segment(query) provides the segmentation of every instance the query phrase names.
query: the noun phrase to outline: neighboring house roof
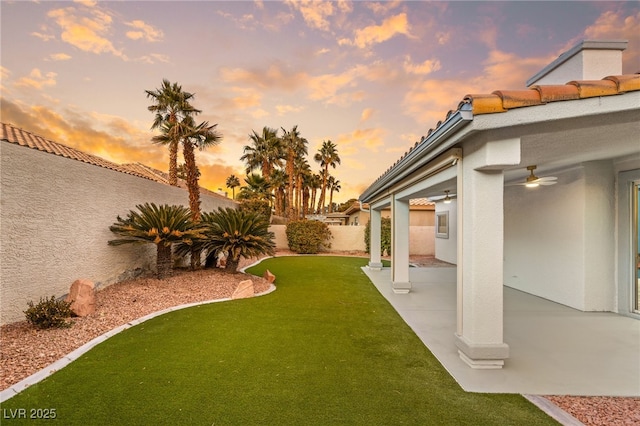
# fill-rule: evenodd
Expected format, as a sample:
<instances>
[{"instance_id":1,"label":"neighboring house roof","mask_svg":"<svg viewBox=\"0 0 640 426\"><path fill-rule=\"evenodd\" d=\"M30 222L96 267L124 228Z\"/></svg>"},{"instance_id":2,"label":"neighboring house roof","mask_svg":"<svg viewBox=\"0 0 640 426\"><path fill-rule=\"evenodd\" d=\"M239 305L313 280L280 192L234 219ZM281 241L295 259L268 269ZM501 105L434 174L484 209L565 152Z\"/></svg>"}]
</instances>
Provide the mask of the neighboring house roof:
<instances>
[{"instance_id":1,"label":"neighboring house roof","mask_svg":"<svg viewBox=\"0 0 640 426\"><path fill-rule=\"evenodd\" d=\"M168 185L169 181L168 174L140 163L117 164L102 158L45 138L7 123L0 123L0 140L74 160L116 171ZM213 196L223 198L227 198L221 195L202 187L201 192ZM181 188L186 189L186 184L180 178L178 184Z\"/></svg>"},{"instance_id":2,"label":"neighboring house roof","mask_svg":"<svg viewBox=\"0 0 640 426\"><path fill-rule=\"evenodd\" d=\"M563 85L536 85L524 90L497 90L489 94L469 94L465 96L456 109L448 112L444 121L440 121L425 136L406 152L390 167L361 195L360 200L369 201L381 187L386 186L389 182L398 178L396 170L402 169L406 165L423 156L425 152L453 131L457 129L460 124L473 121L473 116L486 114L505 113L510 110L542 105L554 102L577 101L592 98L617 95L621 96L626 93L640 91L640 74L608 76L600 80L591 80L571 81Z\"/></svg>"},{"instance_id":3,"label":"neighboring house roof","mask_svg":"<svg viewBox=\"0 0 640 426\"><path fill-rule=\"evenodd\" d=\"M409 201L411 211L412 210L435 210L435 203L431 201L427 198L414 198ZM343 213L348 216L353 214L362 210L368 211L369 207L369 203L363 203L361 210L360 203L356 201L349 206Z\"/></svg>"}]
</instances>

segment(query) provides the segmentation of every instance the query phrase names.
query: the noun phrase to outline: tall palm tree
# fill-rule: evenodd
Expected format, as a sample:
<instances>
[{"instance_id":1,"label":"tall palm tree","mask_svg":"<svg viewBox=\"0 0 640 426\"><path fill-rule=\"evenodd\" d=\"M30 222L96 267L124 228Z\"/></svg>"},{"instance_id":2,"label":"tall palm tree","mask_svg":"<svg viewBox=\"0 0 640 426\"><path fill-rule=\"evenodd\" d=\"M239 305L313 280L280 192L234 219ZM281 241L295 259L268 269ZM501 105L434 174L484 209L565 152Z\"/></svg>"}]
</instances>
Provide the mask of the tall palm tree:
<instances>
[{"instance_id":1,"label":"tall palm tree","mask_svg":"<svg viewBox=\"0 0 640 426\"><path fill-rule=\"evenodd\" d=\"M286 186L288 182L288 178L284 170L277 168L272 171L270 178L270 183L275 195L274 201L275 215L280 216L284 216L285 211L286 207Z\"/></svg>"},{"instance_id":2,"label":"tall palm tree","mask_svg":"<svg viewBox=\"0 0 640 426\"><path fill-rule=\"evenodd\" d=\"M294 162L296 176L295 183L296 190L295 199L295 213L298 218L306 216L306 208L303 208L303 194L305 187L306 177L311 175L311 170L310 166L306 157L297 157Z\"/></svg>"},{"instance_id":3,"label":"tall palm tree","mask_svg":"<svg viewBox=\"0 0 640 426\"><path fill-rule=\"evenodd\" d=\"M226 180L226 187L232 189L232 199L236 200L235 199L235 187L236 187L240 186L240 182L238 178L234 175L230 175Z\"/></svg>"},{"instance_id":4,"label":"tall palm tree","mask_svg":"<svg viewBox=\"0 0 640 426\"><path fill-rule=\"evenodd\" d=\"M300 136L300 133L296 125L289 131L287 131L283 128L284 135L282 137L283 146L286 153L286 172L288 176L288 191L287 196L288 200L287 209L287 217L292 220L295 219L294 202L293 198L294 192L295 166L295 159L298 157L305 156L308 151L307 147L308 141Z\"/></svg>"},{"instance_id":5,"label":"tall palm tree","mask_svg":"<svg viewBox=\"0 0 640 426\"><path fill-rule=\"evenodd\" d=\"M336 179L332 176L330 176L327 183L330 195L329 200L329 213L333 213L333 200L332 202L334 192L339 192L341 188L340 181Z\"/></svg>"},{"instance_id":6,"label":"tall palm tree","mask_svg":"<svg viewBox=\"0 0 640 426\"><path fill-rule=\"evenodd\" d=\"M196 125L192 116L187 116L179 122L172 123L166 121L161 127L162 133L152 138L155 143L165 143L177 136L178 140L182 142L183 148L183 155L185 160L186 176L186 183L189 194L189 206L191 211L192 219L197 222L200 218L200 189L198 181L198 169L196 164L195 153L196 148L203 150L209 147L217 145L222 139L222 135L216 130L217 124L211 125L206 121Z\"/></svg>"},{"instance_id":7,"label":"tall palm tree","mask_svg":"<svg viewBox=\"0 0 640 426\"><path fill-rule=\"evenodd\" d=\"M318 209L320 212L324 212L325 199L327 184L327 179L329 175L328 170L329 166L336 168L337 165L340 164L341 160L338 154L337 146L329 140L324 142L314 157L315 161L319 162L324 171L323 175L323 181L321 189L320 199L318 203Z\"/></svg>"},{"instance_id":8,"label":"tall palm tree","mask_svg":"<svg viewBox=\"0 0 640 426\"><path fill-rule=\"evenodd\" d=\"M317 192L317 190L321 188L322 182L322 178L320 174L313 173L309 180L309 188L311 189L310 202L310 208L314 214L316 210L315 207L315 203Z\"/></svg>"},{"instance_id":9,"label":"tall palm tree","mask_svg":"<svg viewBox=\"0 0 640 426\"><path fill-rule=\"evenodd\" d=\"M282 162L283 152L281 141L277 134L278 130L264 126L260 135L254 129L249 137L252 143L243 148L244 155L239 159L247 164L246 173L250 173L251 171L259 168L264 178L269 180L272 171L275 166L280 166Z\"/></svg>"},{"instance_id":10,"label":"tall palm tree","mask_svg":"<svg viewBox=\"0 0 640 426\"><path fill-rule=\"evenodd\" d=\"M155 103L148 106L148 110L156 114L151 129L159 129L165 124L174 124L183 120L187 116L192 115L196 115L202 111L193 107L190 103L194 96L194 94L182 91L182 87L176 83L171 83L167 79L163 79L161 87L153 91L146 90L147 97L153 99ZM177 186L177 160L180 137L176 134L170 134L168 138L164 139L162 142L156 141L156 143L161 143L169 146L169 184L173 186ZM174 128L175 132L179 129Z\"/></svg>"}]
</instances>

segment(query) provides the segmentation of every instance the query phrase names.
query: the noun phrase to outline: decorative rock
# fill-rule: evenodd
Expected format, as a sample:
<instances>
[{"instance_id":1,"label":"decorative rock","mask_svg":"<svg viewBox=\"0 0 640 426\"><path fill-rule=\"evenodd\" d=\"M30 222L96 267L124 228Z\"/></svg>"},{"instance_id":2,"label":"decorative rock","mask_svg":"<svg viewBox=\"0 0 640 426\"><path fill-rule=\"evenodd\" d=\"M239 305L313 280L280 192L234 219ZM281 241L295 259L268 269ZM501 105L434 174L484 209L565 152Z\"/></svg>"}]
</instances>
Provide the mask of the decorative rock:
<instances>
[{"instance_id":1,"label":"decorative rock","mask_svg":"<svg viewBox=\"0 0 640 426\"><path fill-rule=\"evenodd\" d=\"M267 280L270 283L274 283L276 278L274 274L272 273L268 269L264 271L263 278Z\"/></svg>"},{"instance_id":2,"label":"decorative rock","mask_svg":"<svg viewBox=\"0 0 640 426\"><path fill-rule=\"evenodd\" d=\"M240 282L238 286L230 298L234 299L238 299L252 297L254 296L254 286L252 280L245 280Z\"/></svg>"},{"instance_id":3,"label":"decorative rock","mask_svg":"<svg viewBox=\"0 0 640 426\"><path fill-rule=\"evenodd\" d=\"M96 299L94 283L88 280L80 279L74 282L71 286L69 293L65 300L71 303L70 309L78 316L83 317L94 313L96 308Z\"/></svg>"}]
</instances>

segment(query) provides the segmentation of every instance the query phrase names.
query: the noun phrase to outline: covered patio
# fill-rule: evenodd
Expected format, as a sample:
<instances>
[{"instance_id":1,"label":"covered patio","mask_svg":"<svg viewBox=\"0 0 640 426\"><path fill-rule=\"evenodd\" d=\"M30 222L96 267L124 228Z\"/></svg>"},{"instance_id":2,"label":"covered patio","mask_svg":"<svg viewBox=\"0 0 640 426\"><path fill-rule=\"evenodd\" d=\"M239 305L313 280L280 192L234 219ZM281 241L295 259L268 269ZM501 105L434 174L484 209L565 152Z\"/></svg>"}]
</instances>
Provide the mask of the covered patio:
<instances>
[{"instance_id":1,"label":"covered patio","mask_svg":"<svg viewBox=\"0 0 640 426\"><path fill-rule=\"evenodd\" d=\"M498 370L471 369L459 356L455 343L456 319L456 267L411 267L409 273L412 285L411 292L406 294L396 294L390 285L391 269L372 270L365 266L364 271L377 288L466 392L512 393L544 395L625 396L640 396L640 322L634 319L608 312L584 312L504 286L504 338L509 342L510 356L505 362L505 368Z\"/></svg>"}]
</instances>

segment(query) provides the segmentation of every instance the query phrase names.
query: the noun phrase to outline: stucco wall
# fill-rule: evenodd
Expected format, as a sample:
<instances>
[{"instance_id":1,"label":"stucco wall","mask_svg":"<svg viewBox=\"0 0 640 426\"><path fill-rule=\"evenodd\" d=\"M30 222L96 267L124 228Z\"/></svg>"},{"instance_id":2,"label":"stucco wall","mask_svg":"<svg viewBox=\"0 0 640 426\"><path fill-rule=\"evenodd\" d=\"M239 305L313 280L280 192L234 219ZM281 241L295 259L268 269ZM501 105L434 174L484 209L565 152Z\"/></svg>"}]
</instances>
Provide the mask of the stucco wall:
<instances>
[{"instance_id":1,"label":"stucco wall","mask_svg":"<svg viewBox=\"0 0 640 426\"><path fill-rule=\"evenodd\" d=\"M364 252L366 248L364 240L365 230L366 226L330 226L329 228L332 234L331 247L329 251L360 251ZM410 254L421 255L434 255L435 251L434 238L434 227L424 226L410 226ZM286 236L286 225L271 225L269 230L275 233L276 249L288 249L288 244Z\"/></svg>"},{"instance_id":2,"label":"stucco wall","mask_svg":"<svg viewBox=\"0 0 640 426\"><path fill-rule=\"evenodd\" d=\"M435 257L440 260L448 262L453 264L457 264L457 200L453 199L451 203L447 204L439 201L436 205L436 213L448 211L449 213L449 233L448 238L435 238Z\"/></svg>"},{"instance_id":3,"label":"stucco wall","mask_svg":"<svg viewBox=\"0 0 640 426\"><path fill-rule=\"evenodd\" d=\"M2 141L0 145L0 177L1 181L0 210L0 264L1 301L0 324L24 319L23 313L29 300L36 302L42 297L61 296L67 293L72 282L80 278L88 279L102 287L155 267L155 249L154 245L111 247L106 242L116 236L107 229L119 216L124 216L138 204L149 202L188 205L188 193L184 190ZM218 206L235 206L234 202L220 197L202 196L202 211L216 210Z\"/></svg>"},{"instance_id":4,"label":"stucco wall","mask_svg":"<svg viewBox=\"0 0 640 426\"><path fill-rule=\"evenodd\" d=\"M504 284L584 311L612 311L616 310L615 269L615 237L614 174L611 162L593 162L555 173L559 184L531 189L518 186L505 188L505 255Z\"/></svg>"}]
</instances>

